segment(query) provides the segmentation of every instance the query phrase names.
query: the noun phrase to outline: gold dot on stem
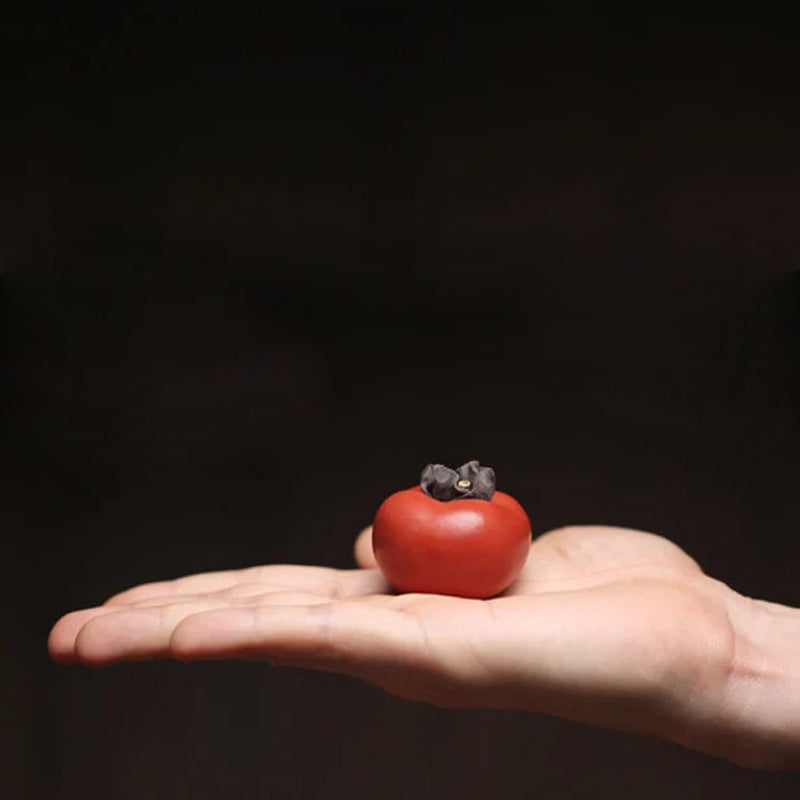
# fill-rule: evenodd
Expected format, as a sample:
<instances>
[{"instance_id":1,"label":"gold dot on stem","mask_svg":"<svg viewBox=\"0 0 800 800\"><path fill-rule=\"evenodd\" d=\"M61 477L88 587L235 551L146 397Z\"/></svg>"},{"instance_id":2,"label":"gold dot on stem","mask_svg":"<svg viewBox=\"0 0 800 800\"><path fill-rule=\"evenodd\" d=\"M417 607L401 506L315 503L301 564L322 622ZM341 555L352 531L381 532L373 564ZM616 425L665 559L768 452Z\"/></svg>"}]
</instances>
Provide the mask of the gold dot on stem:
<instances>
[{"instance_id":1,"label":"gold dot on stem","mask_svg":"<svg viewBox=\"0 0 800 800\"><path fill-rule=\"evenodd\" d=\"M468 488L471 484L472 483L468 480L459 480L456 485L460 488Z\"/></svg>"}]
</instances>

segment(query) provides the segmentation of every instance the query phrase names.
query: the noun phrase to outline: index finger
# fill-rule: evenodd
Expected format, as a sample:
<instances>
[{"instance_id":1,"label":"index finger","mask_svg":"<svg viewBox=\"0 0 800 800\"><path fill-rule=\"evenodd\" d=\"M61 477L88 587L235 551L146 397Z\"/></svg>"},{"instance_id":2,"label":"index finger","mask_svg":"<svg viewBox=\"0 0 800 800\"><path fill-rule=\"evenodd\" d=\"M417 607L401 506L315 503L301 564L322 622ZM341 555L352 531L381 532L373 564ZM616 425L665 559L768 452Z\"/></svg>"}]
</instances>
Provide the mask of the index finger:
<instances>
[{"instance_id":1,"label":"index finger","mask_svg":"<svg viewBox=\"0 0 800 800\"><path fill-rule=\"evenodd\" d=\"M389 587L378 569L355 569L345 570L328 567L282 564L251 567L239 570L228 570L195 574L168 581L151 582L128 589L108 599L104 605L126 605L151 598L187 595L199 595L227 589L243 583L264 583L277 590L286 589L314 594L333 599L383 593L387 592Z\"/></svg>"}]
</instances>

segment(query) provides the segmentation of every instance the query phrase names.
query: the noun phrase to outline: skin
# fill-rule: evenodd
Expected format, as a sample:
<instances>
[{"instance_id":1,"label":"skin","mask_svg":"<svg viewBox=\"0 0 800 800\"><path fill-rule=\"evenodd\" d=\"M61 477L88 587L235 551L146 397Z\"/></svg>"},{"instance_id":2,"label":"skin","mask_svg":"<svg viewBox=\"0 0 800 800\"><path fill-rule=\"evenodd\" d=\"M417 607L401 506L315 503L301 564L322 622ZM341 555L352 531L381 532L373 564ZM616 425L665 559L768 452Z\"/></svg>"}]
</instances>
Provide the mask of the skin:
<instances>
[{"instance_id":1,"label":"skin","mask_svg":"<svg viewBox=\"0 0 800 800\"><path fill-rule=\"evenodd\" d=\"M393 594L375 565L368 528L356 539L357 570L281 564L202 574L130 588L97 607L75 611L62 617L51 631L48 647L55 661L96 666L134 659L256 659L275 664L337 672L363 680L402 698L452 708L488 708L543 713L665 740L751 768L800 770L800 610L748 598L703 573L695 561L669 540L651 533L604 526L576 526L556 529L535 539L520 579L501 596L486 601L427 594Z\"/></svg>"}]
</instances>

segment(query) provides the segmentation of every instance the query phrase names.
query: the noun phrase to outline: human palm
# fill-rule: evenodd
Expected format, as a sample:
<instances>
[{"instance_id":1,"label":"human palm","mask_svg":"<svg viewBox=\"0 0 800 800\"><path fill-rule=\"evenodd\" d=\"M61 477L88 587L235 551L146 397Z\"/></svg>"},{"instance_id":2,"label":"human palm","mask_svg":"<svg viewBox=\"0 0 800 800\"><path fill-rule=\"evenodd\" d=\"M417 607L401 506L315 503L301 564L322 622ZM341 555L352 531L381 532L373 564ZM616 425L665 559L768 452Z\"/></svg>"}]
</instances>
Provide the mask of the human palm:
<instances>
[{"instance_id":1,"label":"human palm","mask_svg":"<svg viewBox=\"0 0 800 800\"><path fill-rule=\"evenodd\" d=\"M533 711L654 736L753 766L783 765L800 751L800 699L785 690L784 678L768 684L780 661L800 657L800 611L743 597L709 576L679 547L655 534L600 525L557 529L534 540L526 566L515 584L498 598L477 600L426 594L393 594L373 562L369 528L356 541L357 570L281 565L201 574L137 587L110 598L104 605L67 614L53 628L48 646L55 660L99 665L124 660L172 657L183 659L244 658L342 673L371 683L401 697L448 707L498 708Z\"/></svg>"}]
</instances>

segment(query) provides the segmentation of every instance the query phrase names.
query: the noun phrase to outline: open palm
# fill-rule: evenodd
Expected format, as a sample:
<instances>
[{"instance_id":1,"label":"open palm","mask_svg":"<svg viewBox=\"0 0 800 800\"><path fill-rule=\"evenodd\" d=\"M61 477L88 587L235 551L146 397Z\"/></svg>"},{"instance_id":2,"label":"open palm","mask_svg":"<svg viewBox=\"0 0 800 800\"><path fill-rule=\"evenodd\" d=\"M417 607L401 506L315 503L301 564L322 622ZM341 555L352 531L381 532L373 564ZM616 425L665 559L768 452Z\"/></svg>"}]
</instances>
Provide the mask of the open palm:
<instances>
[{"instance_id":1,"label":"open palm","mask_svg":"<svg viewBox=\"0 0 800 800\"><path fill-rule=\"evenodd\" d=\"M800 658L800 611L746 598L706 575L686 553L665 538L640 531L600 526L560 528L535 539L520 579L500 597L485 601L424 594L392 594L372 558L369 528L356 542L357 570L281 564L202 574L136 587L111 598L102 606L69 613L54 626L48 645L55 660L99 665L123 660L171 657L182 659L245 658L343 673L364 680L401 697L448 707L483 707L533 711L664 738L751 766L781 766L796 759L800 748L800 699L778 667Z\"/></svg>"}]
</instances>

